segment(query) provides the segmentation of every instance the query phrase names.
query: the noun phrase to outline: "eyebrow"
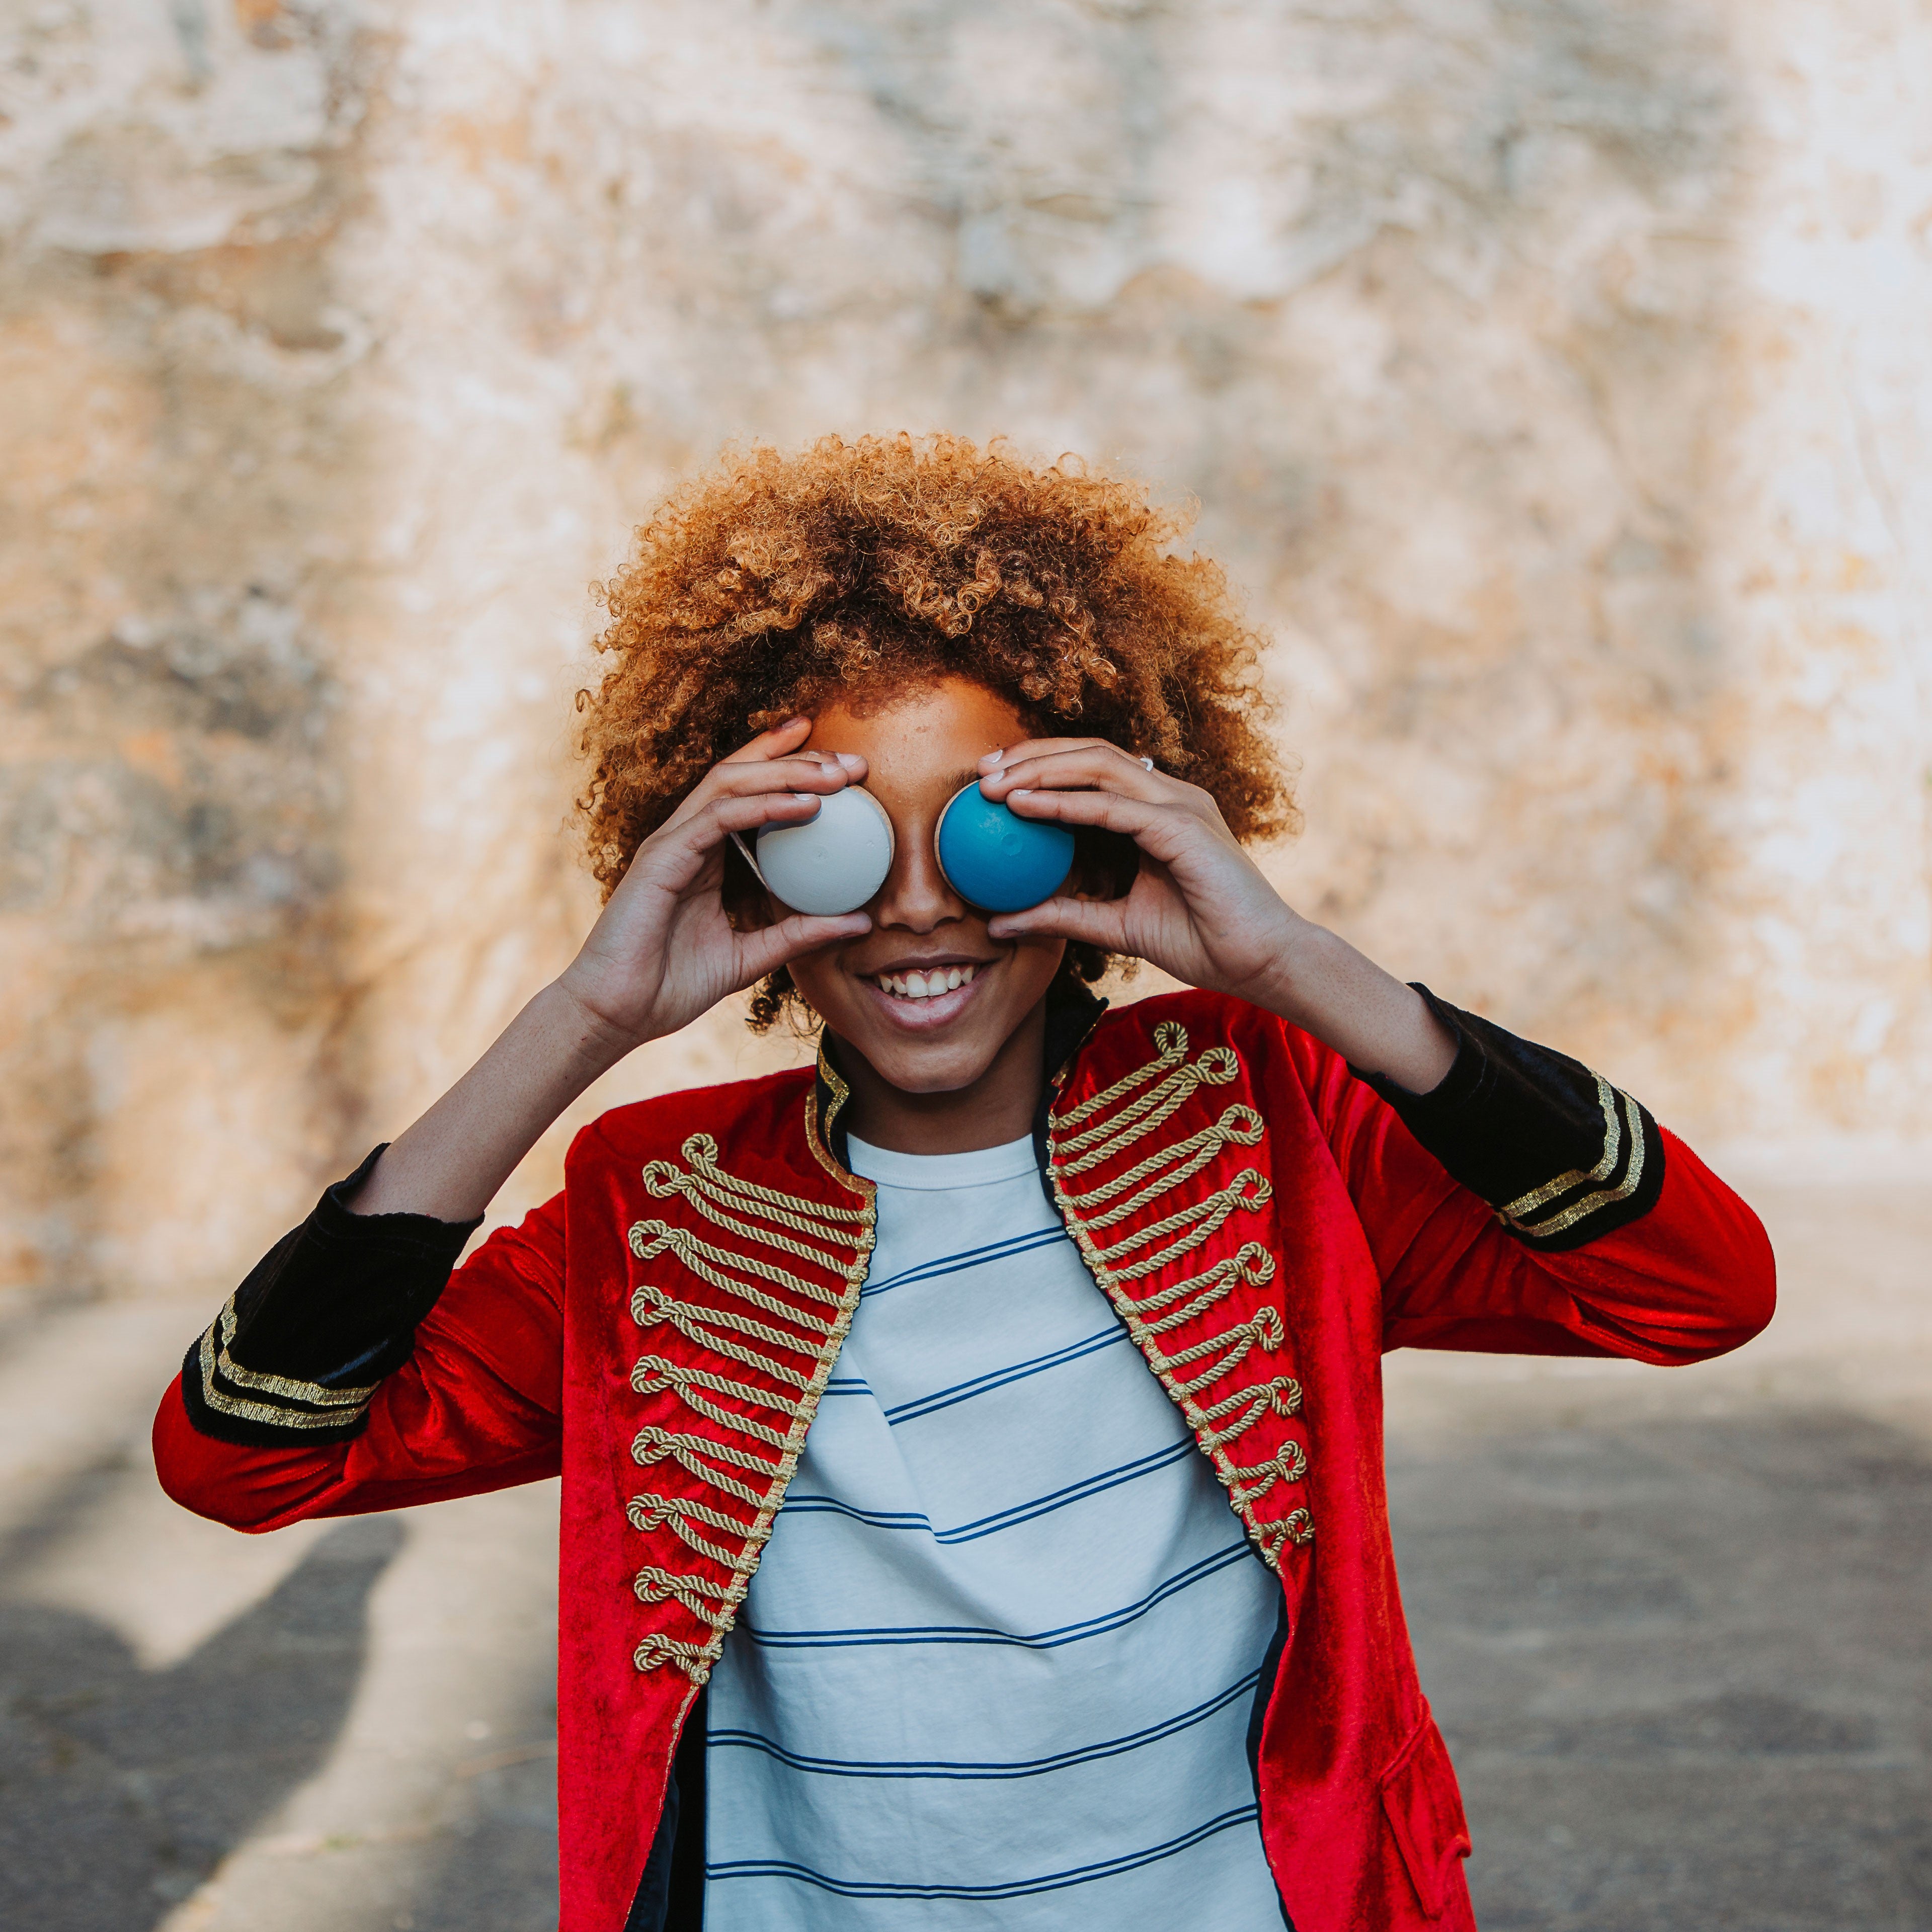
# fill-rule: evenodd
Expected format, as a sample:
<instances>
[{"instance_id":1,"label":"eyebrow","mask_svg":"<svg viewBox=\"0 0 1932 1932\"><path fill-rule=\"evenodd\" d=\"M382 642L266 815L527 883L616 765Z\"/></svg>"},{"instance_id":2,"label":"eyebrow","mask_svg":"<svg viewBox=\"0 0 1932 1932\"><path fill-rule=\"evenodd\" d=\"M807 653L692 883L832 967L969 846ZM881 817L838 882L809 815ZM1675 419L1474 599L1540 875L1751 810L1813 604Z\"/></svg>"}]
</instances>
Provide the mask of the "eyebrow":
<instances>
[{"instance_id":1,"label":"eyebrow","mask_svg":"<svg viewBox=\"0 0 1932 1932\"><path fill-rule=\"evenodd\" d=\"M976 765L955 773L947 782L946 790L949 800L970 784L976 784L984 775Z\"/></svg>"}]
</instances>

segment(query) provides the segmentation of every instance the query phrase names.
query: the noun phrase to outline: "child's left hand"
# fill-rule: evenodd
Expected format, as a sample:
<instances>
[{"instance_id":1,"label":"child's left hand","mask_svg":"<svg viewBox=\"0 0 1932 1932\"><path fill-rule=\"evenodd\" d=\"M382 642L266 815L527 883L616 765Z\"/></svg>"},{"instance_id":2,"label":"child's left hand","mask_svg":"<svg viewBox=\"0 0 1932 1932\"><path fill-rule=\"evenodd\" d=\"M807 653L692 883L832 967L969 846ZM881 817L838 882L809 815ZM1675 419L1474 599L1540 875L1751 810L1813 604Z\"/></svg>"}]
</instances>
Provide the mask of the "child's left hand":
<instances>
[{"instance_id":1,"label":"child's left hand","mask_svg":"<svg viewBox=\"0 0 1932 1932\"><path fill-rule=\"evenodd\" d=\"M1110 901L1063 896L988 922L994 938L1052 934L1145 958L1178 980L1202 988L1232 993L1259 1004L1276 1006L1295 940L1310 928L1280 898L1228 830L1213 799L1204 790L1156 770L1115 745L1098 740L1052 739L1024 742L982 759L982 790L1022 818L1103 829L1132 838L1142 854L1138 876L1126 897Z\"/></svg>"}]
</instances>

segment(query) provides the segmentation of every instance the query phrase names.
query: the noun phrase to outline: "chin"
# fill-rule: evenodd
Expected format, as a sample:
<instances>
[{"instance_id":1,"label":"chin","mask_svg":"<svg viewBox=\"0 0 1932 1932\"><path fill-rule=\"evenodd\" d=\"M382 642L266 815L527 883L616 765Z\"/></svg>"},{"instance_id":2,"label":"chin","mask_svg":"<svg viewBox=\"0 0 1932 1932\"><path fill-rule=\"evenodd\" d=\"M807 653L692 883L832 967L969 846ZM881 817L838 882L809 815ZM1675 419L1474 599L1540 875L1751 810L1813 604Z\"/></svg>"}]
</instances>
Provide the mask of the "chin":
<instances>
[{"instance_id":1,"label":"chin","mask_svg":"<svg viewBox=\"0 0 1932 1932\"><path fill-rule=\"evenodd\" d=\"M936 1041L928 1045L872 1038L857 1028L849 1030L833 1023L831 1030L861 1054L880 1078L902 1092L925 1094L954 1092L970 1087L987 1072L997 1054L998 1045Z\"/></svg>"}]
</instances>

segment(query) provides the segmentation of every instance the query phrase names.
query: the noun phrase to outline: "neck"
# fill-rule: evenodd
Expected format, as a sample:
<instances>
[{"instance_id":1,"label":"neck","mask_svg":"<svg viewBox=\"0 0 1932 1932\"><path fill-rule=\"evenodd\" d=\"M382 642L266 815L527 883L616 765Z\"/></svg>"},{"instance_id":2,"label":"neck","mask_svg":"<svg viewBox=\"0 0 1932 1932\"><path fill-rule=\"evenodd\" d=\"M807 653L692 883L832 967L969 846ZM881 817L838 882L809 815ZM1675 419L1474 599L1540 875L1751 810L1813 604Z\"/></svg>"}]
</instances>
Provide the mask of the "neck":
<instances>
[{"instance_id":1,"label":"neck","mask_svg":"<svg viewBox=\"0 0 1932 1932\"><path fill-rule=\"evenodd\" d=\"M892 1151L927 1155L960 1153L1010 1143L1030 1134L1043 1088L1046 1010L1043 1000L1030 1011L980 1076L966 1087L942 1092L910 1092L890 1084L845 1040L836 1038L837 1063L850 1089L846 1130L865 1142Z\"/></svg>"}]
</instances>

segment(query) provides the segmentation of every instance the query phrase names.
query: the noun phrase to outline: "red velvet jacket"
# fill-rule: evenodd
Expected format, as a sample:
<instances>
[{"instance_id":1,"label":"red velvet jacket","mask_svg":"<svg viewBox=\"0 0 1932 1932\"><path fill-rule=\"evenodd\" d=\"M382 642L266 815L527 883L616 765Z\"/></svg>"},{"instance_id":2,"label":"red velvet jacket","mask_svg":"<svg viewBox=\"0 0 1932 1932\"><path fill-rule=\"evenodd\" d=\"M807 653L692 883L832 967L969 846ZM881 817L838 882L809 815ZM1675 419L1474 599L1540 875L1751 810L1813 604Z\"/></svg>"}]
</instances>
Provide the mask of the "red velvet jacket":
<instances>
[{"instance_id":1,"label":"red velvet jacket","mask_svg":"<svg viewBox=\"0 0 1932 1932\"><path fill-rule=\"evenodd\" d=\"M1132 1005L1100 1021L1061 1070L1042 1126L1051 1190L1097 1282L1182 1414L1285 1594L1287 1639L1262 1728L1258 1776L1264 1843L1298 1932L1398 1932L1474 1925L1459 1861L1469 1847L1454 1772L1416 1680L1385 1516L1379 1355L1399 1345L1691 1361L1738 1345L1769 1318L1772 1261L1751 1212L1640 1108L1584 1069L1438 1005L1464 1036L1455 1071L1435 1096L1376 1090L1317 1042L1239 1000L1192 993ZM560 1782L563 1932L620 1932L639 1882L682 1726L742 1603L864 1283L872 1233L872 1190L835 1156L842 1085L821 1067L618 1108L577 1137L562 1194L482 1246L428 1310L388 1310L359 1358L344 1360L320 1295L245 1284L194 1351L156 1420L157 1463L169 1493L198 1512L248 1529L423 1502L562 1474ZM434 1241L416 1216L382 1216L398 1240ZM319 1210L310 1249L351 1236Z\"/></svg>"}]
</instances>

